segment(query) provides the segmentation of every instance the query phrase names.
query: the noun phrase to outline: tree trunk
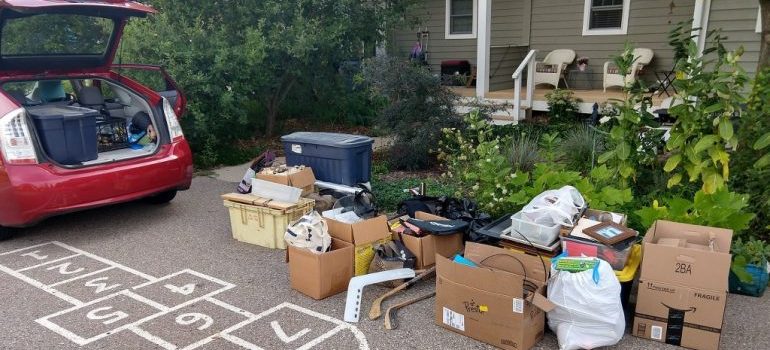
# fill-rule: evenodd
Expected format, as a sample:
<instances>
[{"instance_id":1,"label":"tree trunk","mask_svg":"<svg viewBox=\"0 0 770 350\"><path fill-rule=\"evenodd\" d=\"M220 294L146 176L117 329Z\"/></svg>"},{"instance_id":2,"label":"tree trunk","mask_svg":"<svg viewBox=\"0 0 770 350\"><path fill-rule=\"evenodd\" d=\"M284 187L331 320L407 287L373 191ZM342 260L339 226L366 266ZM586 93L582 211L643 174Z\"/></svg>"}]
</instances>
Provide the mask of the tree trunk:
<instances>
[{"instance_id":1,"label":"tree trunk","mask_svg":"<svg viewBox=\"0 0 770 350\"><path fill-rule=\"evenodd\" d=\"M278 108L273 99L271 99L267 106L267 116L266 125L265 136L272 137L274 133L275 129L276 120L278 112Z\"/></svg>"},{"instance_id":2,"label":"tree trunk","mask_svg":"<svg viewBox=\"0 0 770 350\"><path fill-rule=\"evenodd\" d=\"M757 72L761 71L764 68L770 66L770 0L759 0L761 8L761 44Z\"/></svg>"},{"instance_id":3,"label":"tree trunk","mask_svg":"<svg viewBox=\"0 0 770 350\"><path fill-rule=\"evenodd\" d=\"M266 123L265 136L270 137L274 135L280 105L285 99L296 81L296 78L287 74L281 78L281 83L272 96L266 99L265 104L267 114L266 117Z\"/></svg>"}]
</instances>

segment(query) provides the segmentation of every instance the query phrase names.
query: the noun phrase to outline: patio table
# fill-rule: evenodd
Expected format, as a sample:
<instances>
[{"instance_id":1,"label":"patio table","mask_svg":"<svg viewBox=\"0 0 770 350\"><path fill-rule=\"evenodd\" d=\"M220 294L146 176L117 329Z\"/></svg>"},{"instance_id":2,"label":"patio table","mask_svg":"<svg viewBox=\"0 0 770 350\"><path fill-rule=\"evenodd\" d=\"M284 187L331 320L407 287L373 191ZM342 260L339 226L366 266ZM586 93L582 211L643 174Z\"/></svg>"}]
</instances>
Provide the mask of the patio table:
<instances>
[{"instance_id":1,"label":"patio table","mask_svg":"<svg viewBox=\"0 0 770 350\"><path fill-rule=\"evenodd\" d=\"M592 90L592 86L591 79L593 73L592 69L587 67L584 71L577 69L572 69L568 71L567 80L567 87L574 90Z\"/></svg>"},{"instance_id":2,"label":"patio table","mask_svg":"<svg viewBox=\"0 0 770 350\"><path fill-rule=\"evenodd\" d=\"M655 71L655 76L659 83L658 94L661 95L664 93L670 97L671 95L668 91L670 87L674 93L677 93L676 89L673 85L673 80L677 77L675 72L673 69L669 71Z\"/></svg>"}]
</instances>

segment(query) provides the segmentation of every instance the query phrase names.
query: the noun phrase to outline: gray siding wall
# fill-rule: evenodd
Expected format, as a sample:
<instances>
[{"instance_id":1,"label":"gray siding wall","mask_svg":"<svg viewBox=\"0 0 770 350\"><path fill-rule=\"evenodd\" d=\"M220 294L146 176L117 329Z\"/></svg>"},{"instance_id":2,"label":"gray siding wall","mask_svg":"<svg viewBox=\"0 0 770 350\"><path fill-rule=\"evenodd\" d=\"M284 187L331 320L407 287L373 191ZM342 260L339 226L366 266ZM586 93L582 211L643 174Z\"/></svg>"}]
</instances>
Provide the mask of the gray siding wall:
<instances>
[{"instance_id":1,"label":"gray siding wall","mask_svg":"<svg viewBox=\"0 0 770 350\"><path fill-rule=\"evenodd\" d=\"M426 30L431 33L427 45L429 63L433 72L440 73L440 62L446 60L468 60L472 64L476 64L476 39L445 39L445 11L446 0L427 0L411 14L418 25L411 28L406 28L395 33L394 46L395 50L391 50L390 55L407 58L417 38L416 33L421 30Z\"/></svg>"},{"instance_id":2,"label":"gray siding wall","mask_svg":"<svg viewBox=\"0 0 770 350\"><path fill-rule=\"evenodd\" d=\"M429 63L433 72L440 73L440 62L447 60L468 60L471 64L476 65L476 39L445 39L445 14L446 0L426 0L411 16L418 23L411 28L406 28L394 32L390 55L407 58L417 38L416 33L421 30L426 30L430 32L430 38L428 42L428 55ZM526 33L523 33L523 21L528 20L527 11L524 11L524 0L492 0L492 15L490 63L490 74L500 65L492 79L491 85L505 84L505 75L509 79L513 72L511 60L515 59L522 60L518 53L519 49L515 48L508 50L506 46L519 45L526 42ZM505 88L512 88L511 84ZM504 62L499 61L504 58Z\"/></svg>"},{"instance_id":3,"label":"gray siding wall","mask_svg":"<svg viewBox=\"0 0 770 350\"><path fill-rule=\"evenodd\" d=\"M490 91L504 90L513 88L513 81L511 76L518 66L523 60L528 52L529 46L504 46L502 47L492 47L490 50L490 59L491 63L490 68Z\"/></svg>"},{"instance_id":4,"label":"gray siding wall","mask_svg":"<svg viewBox=\"0 0 770 350\"><path fill-rule=\"evenodd\" d=\"M742 67L753 77L756 71L756 68L759 57L760 41L760 33L756 33L755 29L757 18L758 1L754 0L737 0L723 1L717 0L711 2L711 11L709 19L708 30L721 28L723 36L728 36L724 43L729 50L736 50L740 45L744 47L745 51L741 61Z\"/></svg>"},{"instance_id":5,"label":"gray siding wall","mask_svg":"<svg viewBox=\"0 0 770 350\"><path fill-rule=\"evenodd\" d=\"M534 0L532 7L531 36L530 41L531 48L538 50L538 58L542 59L550 50L565 48L576 50L577 57L585 56L589 58L589 65L593 71L593 89L602 88L602 71L604 62L621 53L625 42L628 41L636 47L651 48L655 54L654 58L642 79L650 83L655 82L654 71L671 69L673 65L673 52L668 45L667 32L678 22L692 19L694 1L648 0L632 0L628 23L627 35L602 35L582 36L584 0ZM714 3L728 1L716 0ZM574 69L574 64L567 69ZM674 7L669 6L673 3Z\"/></svg>"}]
</instances>

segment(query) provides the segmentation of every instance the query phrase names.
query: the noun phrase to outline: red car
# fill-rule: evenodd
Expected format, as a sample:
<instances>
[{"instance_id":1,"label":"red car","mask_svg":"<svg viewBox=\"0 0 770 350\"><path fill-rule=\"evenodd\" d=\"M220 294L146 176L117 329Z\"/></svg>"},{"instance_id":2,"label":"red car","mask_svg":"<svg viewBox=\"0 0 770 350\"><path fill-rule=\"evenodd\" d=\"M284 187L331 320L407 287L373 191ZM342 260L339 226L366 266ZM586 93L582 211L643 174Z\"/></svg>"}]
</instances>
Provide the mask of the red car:
<instances>
[{"instance_id":1,"label":"red car","mask_svg":"<svg viewBox=\"0 0 770 350\"><path fill-rule=\"evenodd\" d=\"M155 203L164 203L173 199L178 191L190 188L193 169L191 151L178 121L186 106L185 97L165 71L155 65L113 65L126 21L133 17L144 17L155 12L153 8L134 1L112 0L91 1L35 0L3 0L0 6L0 238L8 238L15 228L29 226L51 216L143 198Z\"/></svg>"}]
</instances>

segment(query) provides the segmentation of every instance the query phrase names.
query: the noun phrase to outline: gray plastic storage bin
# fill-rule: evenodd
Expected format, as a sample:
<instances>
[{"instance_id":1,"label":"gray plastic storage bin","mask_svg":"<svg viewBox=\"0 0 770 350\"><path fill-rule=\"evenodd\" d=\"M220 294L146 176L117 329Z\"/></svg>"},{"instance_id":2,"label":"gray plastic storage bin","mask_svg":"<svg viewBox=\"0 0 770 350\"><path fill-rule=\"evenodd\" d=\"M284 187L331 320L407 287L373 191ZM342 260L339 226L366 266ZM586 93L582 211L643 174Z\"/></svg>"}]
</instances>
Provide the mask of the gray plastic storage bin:
<instances>
[{"instance_id":1,"label":"gray plastic storage bin","mask_svg":"<svg viewBox=\"0 0 770 350\"><path fill-rule=\"evenodd\" d=\"M281 138L286 156L287 165L305 165L311 167L317 180L350 186L360 183L364 183L370 181L372 149L373 139L365 136L334 133L312 132L296 132Z\"/></svg>"},{"instance_id":2,"label":"gray plastic storage bin","mask_svg":"<svg viewBox=\"0 0 770 350\"><path fill-rule=\"evenodd\" d=\"M98 155L96 120L100 113L95 110L64 105L40 105L26 108L33 121L45 152L55 162L66 165L71 165L96 159Z\"/></svg>"}]
</instances>

